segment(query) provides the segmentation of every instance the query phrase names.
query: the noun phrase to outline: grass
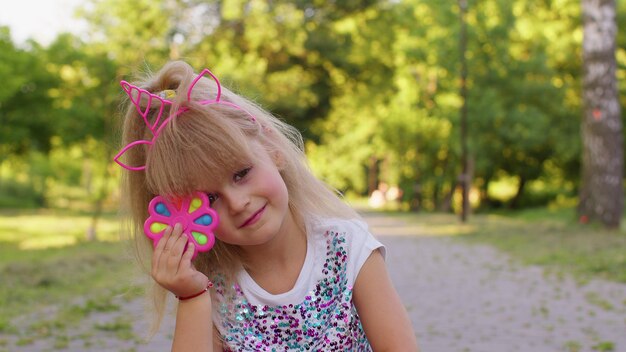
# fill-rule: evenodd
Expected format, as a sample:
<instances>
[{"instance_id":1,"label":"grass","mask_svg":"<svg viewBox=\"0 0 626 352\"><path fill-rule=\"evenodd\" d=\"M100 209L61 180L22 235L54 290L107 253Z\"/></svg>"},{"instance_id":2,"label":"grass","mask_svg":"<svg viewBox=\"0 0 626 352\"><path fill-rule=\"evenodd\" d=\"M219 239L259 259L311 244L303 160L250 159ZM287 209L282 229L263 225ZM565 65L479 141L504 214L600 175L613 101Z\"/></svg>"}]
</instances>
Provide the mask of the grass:
<instances>
[{"instance_id":1,"label":"grass","mask_svg":"<svg viewBox=\"0 0 626 352\"><path fill-rule=\"evenodd\" d=\"M118 225L115 215L109 214L102 219L99 228L99 241L85 241L85 234L90 221L89 214L66 212L20 210L0 212L0 333L18 336L17 345L27 345L43 337L58 337L53 343L60 348L67 345L73 328L83 322L91 314L98 312L114 312L121 309L113 298L123 294L135 298L140 292L134 282L135 266L127 253L126 244L118 239ZM511 213L477 214L470 216L468 224L461 224L456 216L451 214L386 212L382 226L392 235L452 236L462 241L490 244L506 252L523 263L541 265L559 272L573 273L582 280L601 278L626 283L626 229L608 231L596 225L583 225L576 223L573 209L548 209L544 208ZM93 326L91 333L102 332L110 333L121 339L133 339L129 321L121 319ZM585 299L604 309L612 309L602 297L590 294ZM608 342L602 342L593 347L600 351L611 351L612 345ZM28 326L18 325L16 321L30 315L35 317ZM406 226L387 226L398 220L405 222ZM575 351L579 348L573 340L567 350ZM8 341L0 339L0 347Z\"/></svg>"},{"instance_id":2,"label":"grass","mask_svg":"<svg viewBox=\"0 0 626 352\"><path fill-rule=\"evenodd\" d=\"M526 264L543 266L557 273L570 273L582 281L599 278L626 283L626 229L614 230L607 230L596 224L583 225L576 222L574 209L563 208L555 209L542 208L515 212L505 212L489 214L475 214L470 216L466 224L460 223L457 216L450 214L426 213L413 214L409 213L385 213L412 224L412 228L408 226L408 232L432 236L436 235L451 236L472 243L484 243L492 245Z\"/></svg>"},{"instance_id":3,"label":"grass","mask_svg":"<svg viewBox=\"0 0 626 352\"><path fill-rule=\"evenodd\" d=\"M0 242L14 244L18 249L29 250L55 248L78 244L85 240L87 230L91 222L90 214L66 211L42 210L26 210L22 211L10 210L0 210ZM119 227L115 214L105 214L98 223L98 236L100 241L107 242L119 242ZM14 251L2 253L13 257L2 258L11 260L16 257L21 257L23 253Z\"/></svg>"},{"instance_id":4,"label":"grass","mask_svg":"<svg viewBox=\"0 0 626 352\"><path fill-rule=\"evenodd\" d=\"M40 336L47 334L51 330L64 330L73 325L79 324L84 317L92 312L118 309L111 301L112 297L128 292L136 292L133 280L135 269L124 243L119 240L117 222L113 214L106 215L100 222L98 241L85 241L85 234L91 220L89 214L47 211L1 211L0 216L0 276L2 280L0 287L0 332L11 333L24 333L24 327L15 325L22 317L47 311L54 307L50 317L36 319L40 322L29 327L30 332Z\"/></svg>"},{"instance_id":5,"label":"grass","mask_svg":"<svg viewBox=\"0 0 626 352\"><path fill-rule=\"evenodd\" d=\"M102 331L110 332L115 334L117 338L124 340L130 340L135 337L132 331L132 326L131 322L123 318L119 318L112 322L96 324L95 328Z\"/></svg>"},{"instance_id":6,"label":"grass","mask_svg":"<svg viewBox=\"0 0 626 352\"><path fill-rule=\"evenodd\" d=\"M626 283L626 230L608 230L596 224L580 224L575 221L575 213L573 209L534 209L515 213L479 216L472 220L475 229L462 238L469 240L489 243L519 259L524 263L540 265L572 273L582 280L599 278Z\"/></svg>"}]
</instances>

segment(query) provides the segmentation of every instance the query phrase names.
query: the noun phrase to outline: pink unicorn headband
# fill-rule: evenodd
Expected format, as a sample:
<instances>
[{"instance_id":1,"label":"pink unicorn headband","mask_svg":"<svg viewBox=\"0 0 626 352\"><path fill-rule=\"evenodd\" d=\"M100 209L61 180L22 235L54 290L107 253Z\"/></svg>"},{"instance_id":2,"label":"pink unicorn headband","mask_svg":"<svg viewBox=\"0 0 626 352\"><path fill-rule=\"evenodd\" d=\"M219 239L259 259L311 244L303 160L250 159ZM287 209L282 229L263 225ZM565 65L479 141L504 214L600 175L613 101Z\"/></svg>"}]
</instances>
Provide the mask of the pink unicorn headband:
<instances>
[{"instance_id":1,"label":"pink unicorn headband","mask_svg":"<svg viewBox=\"0 0 626 352\"><path fill-rule=\"evenodd\" d=\"M156 95L144 89L135 86L123 80L119 83L128 96L147 126L153 134L152 140L138 140L130 143L122 148L114 158L113 160L125 169L133 171L140 171L145 169L147 165L135 166L130 166L125 164L118 159L128 151L128 150L141 144L147 144L150 149L164 127L170 120L189 110L189 108L183 106L161 122L162 116L166 106L171 108L173 101L167 99L169 91L163 91L164 94ZM191 101L191 93L197 82L207 73L216 83L217 87L217 93L215 99L203 100L197 102L202 105L217 104L226 105L244 112L248 115L252 121L256 121L255 117L247 111L236 104L226 101L221 101L221 86L219 81L215 75L208 69L204 69L193 81L187 92L187 101ZM154 123L150 123L148 116L155 98L159 103L159 108ZM147 104L145 108L140 107L142 99L147 99Z\"/></svg>"}]
</instances>

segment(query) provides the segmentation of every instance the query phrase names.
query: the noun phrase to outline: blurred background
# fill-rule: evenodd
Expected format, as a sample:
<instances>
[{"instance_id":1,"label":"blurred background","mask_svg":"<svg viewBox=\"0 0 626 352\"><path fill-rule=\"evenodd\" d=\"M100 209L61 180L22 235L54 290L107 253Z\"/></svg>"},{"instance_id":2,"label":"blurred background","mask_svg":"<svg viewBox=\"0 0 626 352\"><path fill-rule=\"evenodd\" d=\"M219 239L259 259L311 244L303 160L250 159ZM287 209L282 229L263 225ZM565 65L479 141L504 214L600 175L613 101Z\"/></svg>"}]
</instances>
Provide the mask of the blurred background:
<instances>
[{"instance_id":1,"label":"blurred background","mask_svg":"<svg viewBox=\"0 0 626 352\"><path fill-rule=\"evenodd\" d=\"M170 59L184 59L198 70L208 67L219 76L223 84L257 102L303 132L311 166L317 175L344 193L349 201L361 210L408 214L425 224L437 214L436 226L453 226L445 231L487 241L532 263L566 267L571 271L626 283L626 233L623 220L623 113L626 103L626 1L612 2L612 15L583 22L583 11L592 1L566 0L357 0L335 1L307 0L44 0L3 1L0 17L0 332L17 333L16 317L62 299L100 292L97 299L31 330L43 335L89 312L111 309L108 298L133 286L119 278L132 273L119 238L118 220L120 167L110 161L119 149L122 92L118 82L159 68ZM587 81L603 64L608 73L605 89ZM599 37L585 36L585 24L596 25L606 20ZM605 141L606 150L594 149L593 137ZM613 189L600 183L602 177L612 179ZM585 89L607 93L601 96L585 94ZM123 323L101 329L124 329ZM502 240L502 231L514 236Z\"/></svg>"}]
</instances>

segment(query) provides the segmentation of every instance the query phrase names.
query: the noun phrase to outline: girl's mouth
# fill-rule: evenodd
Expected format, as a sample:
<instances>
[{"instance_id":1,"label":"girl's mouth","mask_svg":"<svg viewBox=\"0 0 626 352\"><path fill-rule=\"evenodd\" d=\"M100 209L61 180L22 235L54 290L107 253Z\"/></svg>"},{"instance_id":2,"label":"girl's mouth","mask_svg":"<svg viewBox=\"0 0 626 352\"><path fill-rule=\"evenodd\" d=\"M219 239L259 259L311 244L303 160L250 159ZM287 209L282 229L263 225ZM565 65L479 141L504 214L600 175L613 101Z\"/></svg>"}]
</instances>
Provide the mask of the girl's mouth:
<instances>
[{"instance_id":1,"label":"girl's mouth","mask_svg":"<svg viewBox=\"0 0 626 352\"><path fill-rule=\"evenodd\" d=\"M266 208L267 204L264 205L264 206L247 219L239 228L243 228L254 224L260 220Z\"/></svg>"}]
</instances>

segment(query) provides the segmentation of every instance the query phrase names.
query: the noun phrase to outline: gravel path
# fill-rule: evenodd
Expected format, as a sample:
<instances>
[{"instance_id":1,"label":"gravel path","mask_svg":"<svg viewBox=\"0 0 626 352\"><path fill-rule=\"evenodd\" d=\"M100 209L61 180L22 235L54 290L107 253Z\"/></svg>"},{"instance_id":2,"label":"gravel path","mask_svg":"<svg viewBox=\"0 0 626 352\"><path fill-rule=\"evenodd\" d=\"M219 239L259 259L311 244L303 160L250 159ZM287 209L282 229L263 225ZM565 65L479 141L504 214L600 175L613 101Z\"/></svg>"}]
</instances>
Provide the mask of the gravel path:
<instances>
[{"instance_id":1,"label":"gravel path","mask_svg":"<svg viewBox=\"0 0 626 352\"><path fill-rule=\"evenodd\" d=\"M544 352L567 351L626 351L626 285L596 280L580 286L571 278L558 278L546 274L541 268L518 265L505 255L488 246L467 244L444 237L412 236L416 229L381 216L372 216L367 219L373 231L388 248L387 262L394 282L408 310L423 351L511 352L522 351Z\"/></svg>"},{"instance_id":2,"label":"gravel path","mask_svg":"<svg viewBox=\"0 0 626 352\"><path fill-rule=\"evenodd\" d=\"M596 280L579 286L571 277L559 278L545 274L541 268L522 266L489 246L467 244L450 238L430 236L421 232L419 228L382 215L367 215L367 220L373 231L388 248L387 263L396 287L406 305L423 352L514 352L518 351L551 352L563 351L568 352L605 351L626 352L626 285ZM17 338L0 335L0 351L169 351L173 319L167 318L159 333L147 344L142 339L148 326L143 317L142 300L125 301L122 297L117 303L122 307L118 311L92 314L74 331L66 332L67 336L59 344L59 338L53 333L20 346Z\"/></svg>"}]
</instances>

